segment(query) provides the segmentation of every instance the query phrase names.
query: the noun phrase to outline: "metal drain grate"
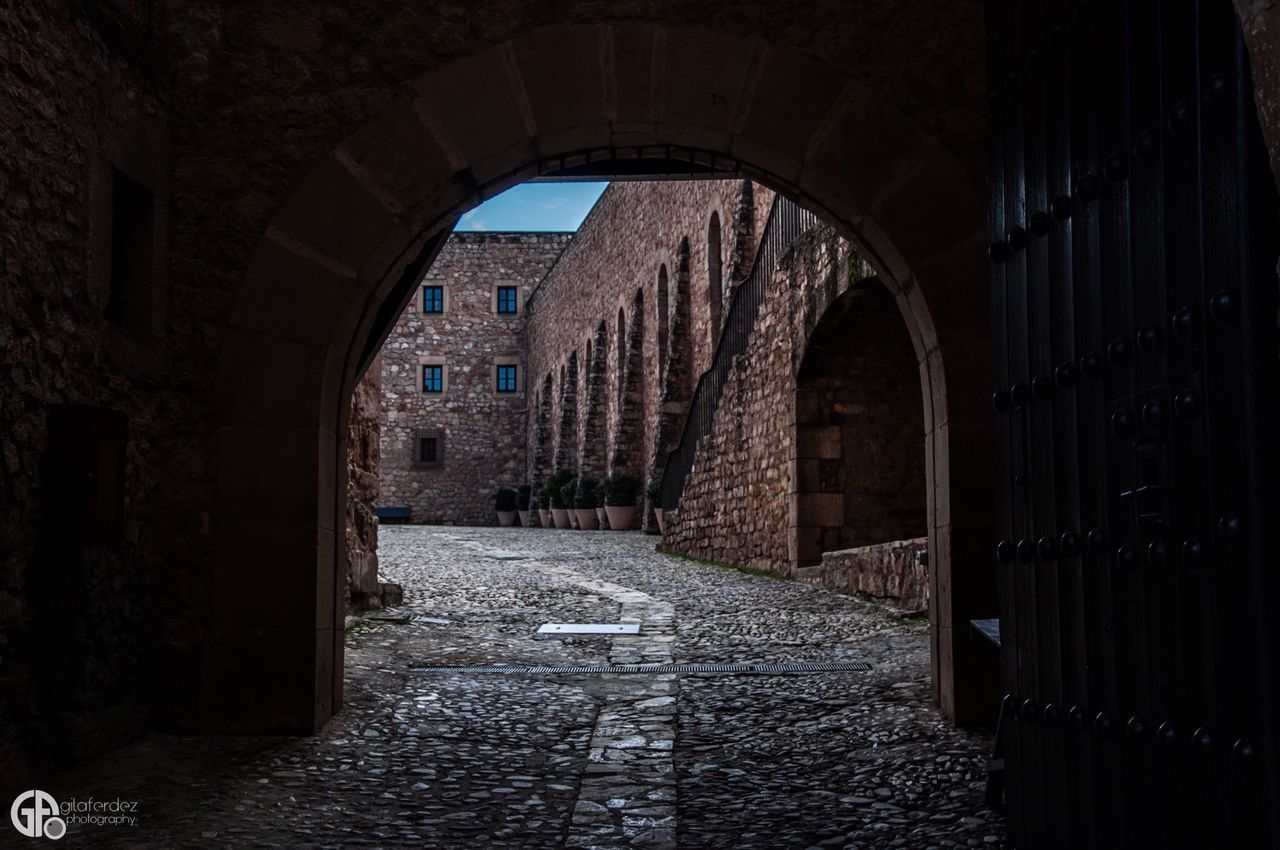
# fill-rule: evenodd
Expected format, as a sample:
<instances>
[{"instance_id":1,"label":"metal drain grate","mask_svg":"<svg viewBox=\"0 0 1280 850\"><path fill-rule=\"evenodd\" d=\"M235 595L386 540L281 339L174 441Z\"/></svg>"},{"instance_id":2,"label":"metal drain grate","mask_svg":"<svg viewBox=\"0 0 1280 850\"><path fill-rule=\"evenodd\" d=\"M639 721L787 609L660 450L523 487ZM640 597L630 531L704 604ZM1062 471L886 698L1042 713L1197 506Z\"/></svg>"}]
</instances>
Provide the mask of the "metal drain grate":
<instances>
[{"instance_id":1,"label":"metal drain grate","mask_svg":"<svg viewBox=\"0 0 1280 850\"><path fill-rule=\"evenodd\" d=\"M726 664L697 663L679 664L615 665L537 666L484 665L474 666L422 666L412 668L413 672L430 673L464 673L525 675L592 674L712 673L773 675L791 673L848 672L867 672L871 670L870 664L863 662L785 662L781 663L748 663Z\"/></svg>"}]
</instances>

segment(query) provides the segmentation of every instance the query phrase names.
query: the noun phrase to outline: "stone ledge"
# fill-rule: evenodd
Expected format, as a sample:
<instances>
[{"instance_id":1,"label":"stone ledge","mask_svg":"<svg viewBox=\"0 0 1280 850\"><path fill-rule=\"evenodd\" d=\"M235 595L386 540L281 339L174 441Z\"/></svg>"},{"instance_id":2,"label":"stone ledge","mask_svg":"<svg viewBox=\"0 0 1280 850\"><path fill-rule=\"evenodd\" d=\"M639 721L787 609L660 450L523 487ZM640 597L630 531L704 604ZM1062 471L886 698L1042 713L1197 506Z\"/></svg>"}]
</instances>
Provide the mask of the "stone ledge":
<instances>
[{"instance_id":1,"label":"stone ledge","mask_svg":"<svg viewBox=\"0 0 1280 850\"><path fill-rule=\"evenodd\" d=\"M822 564L799 568L794 572L797 580L839 592L863 595L886 602L896 608L913 612L926 611L928 607L928 564L920 562L919 553L927 551L927 537L822 553Z\"/></svg>"}]
</instances>

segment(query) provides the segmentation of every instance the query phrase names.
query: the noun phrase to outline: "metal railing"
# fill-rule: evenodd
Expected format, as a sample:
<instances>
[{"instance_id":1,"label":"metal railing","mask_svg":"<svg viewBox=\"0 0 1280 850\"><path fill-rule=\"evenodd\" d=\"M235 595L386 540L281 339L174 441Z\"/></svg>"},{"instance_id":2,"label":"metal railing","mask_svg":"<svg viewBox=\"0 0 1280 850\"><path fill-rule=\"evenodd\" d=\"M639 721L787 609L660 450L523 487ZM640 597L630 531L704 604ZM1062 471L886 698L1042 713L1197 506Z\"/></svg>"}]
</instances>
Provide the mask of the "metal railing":
<instances>
[{"instance_id":1,"label":"metal railing","mask_svg":"<svg viewBox=\"0 0 1280 850\"><path fill-rule=\"evenodd\" d=\"M769 279L783 256L799 236L819 224L818 217L778 194L774 201L749 275L733 290L728 311L709 368L701 375L694 393L679 445L668 456L663 475L662 508L671 511L678 506L688 477L693 467L699 441L711 431L722 394L735 358L745 351L756 324Z\"/></svg>"}]
</instances>

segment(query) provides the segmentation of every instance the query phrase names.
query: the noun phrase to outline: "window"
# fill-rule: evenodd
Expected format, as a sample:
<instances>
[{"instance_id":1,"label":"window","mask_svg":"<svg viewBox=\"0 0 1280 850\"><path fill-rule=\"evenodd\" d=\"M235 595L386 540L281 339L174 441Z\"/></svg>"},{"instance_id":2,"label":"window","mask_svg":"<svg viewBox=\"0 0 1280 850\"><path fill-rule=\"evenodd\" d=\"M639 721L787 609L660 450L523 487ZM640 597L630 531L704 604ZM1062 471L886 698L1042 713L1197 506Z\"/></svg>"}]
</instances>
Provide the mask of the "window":
<instances>
[{"instance_id":1,"label":"window","mask_svg":"<svg viewBox=\"0 0 1280 850\"><path fill-rule=\"evenodd\" d=\"M502 393L512 393L517 391L517 365L498 365L496 368L496 391Z\"/></svg>"},{"instance_id":2,"label":"window","mask_svg":"<svg viewBox=\"0 0 1280 850\"><path fill-rule=\"evenodd\" d=\"M411 466L418 469L441 465L444 458L444 435L440 429L417 430L411 446L412 454Z\"/></svg>"},{"instance_id":3,"label":"window","mask_svg":"<svg viewBox=\"0 0 1280 850\"><path fill-rule=\"evenodd\" d=\"M497 308L496 312L500 314L516 314L518 311L517 307L518 303L518 291L516 287L512 286L499 286L497 290Z\"/></svg>"},{"instance_id":4,"label":"window","mask_svg":"<svg viewBox=\"0 0 1280 850\"><path fill-rule=\"evenodd\" d=\"M425 314L440 314L444 312L444 287L440 285L427 285L423 287L422 312Z\"/></svg>"},{"instance_id":5,"label":"window","mask_svg":"<svg viewBox=\"0 0 1280 850\"><path fill-rule=\"evenodd\" d=\"M442 393L444 388L443 376L444 368L442 365L437 365L427 364L422 367L423 371L423 392L428 393Z\"/></svg>"},{"instance_id":6,"label":"window","mask_svg":"<svg viewBox=\"0 0 1280 850\"><path fill-rule=\"evenodd\" d=\"M105 313L107 321L132 331L147 333L151 332L154 267L154 197L148 190L119 171L112 171L110 291Z\"/></svg>"}]
</instances>

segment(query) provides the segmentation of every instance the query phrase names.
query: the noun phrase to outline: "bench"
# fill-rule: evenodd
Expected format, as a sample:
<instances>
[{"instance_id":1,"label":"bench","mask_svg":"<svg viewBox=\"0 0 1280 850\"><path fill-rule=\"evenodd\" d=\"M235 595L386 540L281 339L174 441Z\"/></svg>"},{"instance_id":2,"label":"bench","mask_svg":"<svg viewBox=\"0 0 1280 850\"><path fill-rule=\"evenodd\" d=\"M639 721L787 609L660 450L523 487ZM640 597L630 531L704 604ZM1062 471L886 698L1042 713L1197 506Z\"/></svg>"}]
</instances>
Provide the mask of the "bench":
<instances>
[{"instance_id":1,"label":"bench","mask_svg":"<svg viewBox=\"0 0 1280 850\"><path fill-rule=\"evenodd\" d=\"M373 512L380 522L392 523L397 522L406 523L410 521L412 515L410 506L403 505L401 506L392 506L376 507Z\"/></svg>"},{"instance_id":2,"label":"bench","mask_svg":"<svg viewBox=\"0 0 1280 850\"><path fill-rule=\"evenodd\" d=\"M987 766L987 780L985 794L985 803L995 810L1000 807L1003 796L1005 781L1005 763L1003 751L1003 729L1004 713L1003 708L998 714L993 752ZM998 649L1001 647L1000 622L998 618L970 620L970 625L976 635L984 639Z\"/></svg>"},{"instance_id":3,"label":"bench","mask_svg":"<svg viewBox=\"0 0 1280 850\"><path fill-rule=\"evenodd\" d=\"M990 642L997 648L1001 647L1000 624L999 619L977 619L970 620L970 624L976 633Z\"/></svg>"}]
</instances>

